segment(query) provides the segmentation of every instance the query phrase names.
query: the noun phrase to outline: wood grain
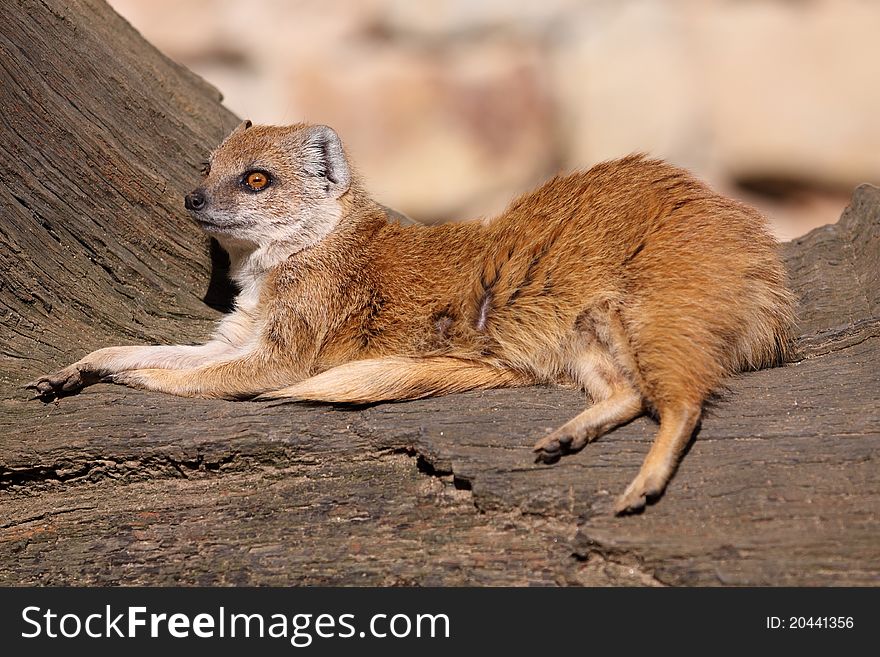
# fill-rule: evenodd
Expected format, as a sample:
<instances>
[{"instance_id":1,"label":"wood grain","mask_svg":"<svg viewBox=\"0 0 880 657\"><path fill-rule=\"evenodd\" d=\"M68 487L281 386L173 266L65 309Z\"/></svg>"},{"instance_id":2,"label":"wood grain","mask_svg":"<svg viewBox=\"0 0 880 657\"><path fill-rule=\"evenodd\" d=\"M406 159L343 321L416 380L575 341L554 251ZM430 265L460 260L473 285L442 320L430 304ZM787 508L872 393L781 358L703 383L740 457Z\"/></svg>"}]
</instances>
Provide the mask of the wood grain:
<instances>
[{"instance_id":1,"label":"wood grain","mask_svg":"<svg viewBox=\"0 0 880 657\"><path fill-rule=\"evenodd\" d=\"M585 401L574 391L544 388L493 391L353 410L328 407L187 400L102 385L49 405L29 400L20 384L100 346L130 342L194 341L206 336L217 313L203 302L213 277L212 302L224 304L222 259L211 260L205 239L181 211L181 196L195 185L203 155L237 122L215 90L153 49L102 1L17 2L0 25L0 344L0 584L112 584L695 585L875 585L880 583L880 382L880 189L862 185L839 222L783 246L793 285L801 300L799 360L784 367L738 376L709 408L699 434L662 501L636 517L613 518L610 503L634 475L656 428L649 419L635 421L551 467L532 463L533 440L581 410Z\"/></svg>"}]
</instances>

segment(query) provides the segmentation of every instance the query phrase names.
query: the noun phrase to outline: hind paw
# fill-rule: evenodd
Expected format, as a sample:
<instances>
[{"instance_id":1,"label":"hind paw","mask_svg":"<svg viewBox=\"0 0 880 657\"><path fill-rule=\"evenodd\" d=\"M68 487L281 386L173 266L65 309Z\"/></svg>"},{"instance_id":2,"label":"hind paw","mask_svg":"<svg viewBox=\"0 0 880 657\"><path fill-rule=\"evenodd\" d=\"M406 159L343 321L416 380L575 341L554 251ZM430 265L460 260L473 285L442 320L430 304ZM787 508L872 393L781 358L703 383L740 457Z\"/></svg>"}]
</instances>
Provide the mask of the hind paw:
<instances>
[{"instance_id":1,"label":"hind paw","mask_svg":"<svg viewBox=\"0 0 880 657\"><path fill-rule=\"evenodd\" d=\"M657 473L640 473L617 500L614 506L614 514L619 515L634 513L642 510L648 502L653 501L661 495L666 485L666 478Z\"/></svg>"},{"instance_id":2,"label":"hind paw","mask_svg":"<svg viewBox=\"0 0 880 657\"><path fill-rule=\"evenodd\" d=\"M563 428L552 432L540 440L534 445L533 450L536 454L535 463L543 462L549 464L558 461L561 456L570 453L578 451L584 447L588 441L587 437L582 435L576 435L572 432Z\"/></svg>"}]
</instances>

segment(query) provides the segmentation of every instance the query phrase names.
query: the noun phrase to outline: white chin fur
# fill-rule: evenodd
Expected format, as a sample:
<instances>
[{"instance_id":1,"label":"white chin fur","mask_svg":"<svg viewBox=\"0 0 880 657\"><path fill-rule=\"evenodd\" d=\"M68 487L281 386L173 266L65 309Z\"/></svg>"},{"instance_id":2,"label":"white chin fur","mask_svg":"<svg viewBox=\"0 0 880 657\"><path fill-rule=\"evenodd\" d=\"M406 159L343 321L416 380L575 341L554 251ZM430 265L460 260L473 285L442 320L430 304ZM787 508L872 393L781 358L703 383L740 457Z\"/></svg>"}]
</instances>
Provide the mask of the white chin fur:
<instances>
[{"instance_id":1,"label":"white chin fur","mask_svg":"<svg viewBox=\"0 0 880 657\"><path fill-rule=\"evenodd\" d=\"M291 216L277 217L263 213L247 212L227 215L216 210L210 213L210 222L199 222L205 232L215 237L230 256L232 278L244 288L252 286L265 272L281 263L291 255L318 243L335 228L341 217L341 208L337 202L329 202L320 206L313 206Z\"/></svg>"}]
</instances>

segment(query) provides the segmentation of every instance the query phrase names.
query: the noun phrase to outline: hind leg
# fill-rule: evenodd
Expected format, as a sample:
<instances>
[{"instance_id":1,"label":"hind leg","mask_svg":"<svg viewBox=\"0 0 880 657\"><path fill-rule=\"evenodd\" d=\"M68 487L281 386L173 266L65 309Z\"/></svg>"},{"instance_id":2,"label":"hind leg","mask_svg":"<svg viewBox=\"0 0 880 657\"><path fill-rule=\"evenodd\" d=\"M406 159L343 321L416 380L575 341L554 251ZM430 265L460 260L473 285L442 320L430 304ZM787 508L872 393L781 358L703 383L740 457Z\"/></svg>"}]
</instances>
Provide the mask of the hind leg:
<instances>
[{"instance_id":1,"label":"hind leg","mask_svg":"<svg viewBox=\"0 0 880 657\"><path fill-rule=\"evenodd\" d=\"M640 510L650 501L663 493L699 423L704 400L723 377L725 370L723 358L724 348L716 334L707 327L702 307L664 303L661 298L630 304L629 313L625 318L634 349L638 356L638 366L646 402L656 411L660 427L638 474L614 504L614 513L623 514ZM696 299L698 291L687 290L667 293L681 296L686 292Z\"/></svg>"},{"instance_id":2,"label":"hind leg","mask_svg":"<svg viewBox=\"0 0 880 657\"><path fill-rule=\"evenodd\" d=\"M558 460L563 454L580 450L587 444L616 427L629 421L642 414L643 408L641 396L632 388L620 388L612 392L609 397L595 403L589 408L559 428L538 441L534 448L536 455L536 462L552 463Z\"/></svg>"},{"instance_id":3,"label":"hind leg","mask_svg":"<svg viewBox=\"0 0 880 657\"><path fill-rule=\"evenodd\" d=\"M701 411L701 404L686 403L667 406L659 409L660 421L660 429L637 476L615 503L614 511L617 515L638 511L644 507L648 499L657 497L662 493L674 472L683 451L690 440L699 422Z\"/></svg>"},{"instance_id":4,"label":"hind leg","mask_svg":"<svg viewBox=\"0 0 880 657\"><path fill-rule=\"evenodd\" d=\"M555 431L542 438L535 446L536 462L553 463L563 454L581 450L585 445L618 426L627 422L640 415L644 409L642 396L624 373L626 369L615 356L622 351L614 346L614 340L606 337L609 320L603 315L601 326L595 320L590 323L589 330L583 330L576 340L575 347L570 355L567 369L571 379L587 391L593 400L593 405ZM598 339L599 331L606 340Z\"/></svg>"}]
</instances>

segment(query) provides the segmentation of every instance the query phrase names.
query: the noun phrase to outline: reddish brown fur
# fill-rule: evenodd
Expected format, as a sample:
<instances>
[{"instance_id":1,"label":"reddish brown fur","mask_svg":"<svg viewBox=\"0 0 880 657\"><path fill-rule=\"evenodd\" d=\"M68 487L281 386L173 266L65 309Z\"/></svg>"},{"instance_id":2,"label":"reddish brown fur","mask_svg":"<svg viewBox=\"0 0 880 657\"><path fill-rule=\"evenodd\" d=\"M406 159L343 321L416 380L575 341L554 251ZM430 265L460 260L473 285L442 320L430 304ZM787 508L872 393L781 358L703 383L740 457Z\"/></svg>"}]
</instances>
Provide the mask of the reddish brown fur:
<instances>
[{"instance_id":1,"label":"reddish brown fur","mask_svg":"<svg viewBox=\"0 0 880 657\"><path fill-rule=\"evenodd\" d=\"M730 373L777 364L785 358L792 321L792 297L786 288L784 271L763 218L755 210L713 192L684 171L636 154L553 180L516 200L495 220L428 227L387 224L385 214L365 193L355 177L338 200L339 220L327 235L265 268L244 332L255 342L243 354L205 365L116 367L83 359L79 371L96 371L121 383L192 396L285 398L359 402L411 398L470 389L541 383L575 384L590 394L595 405L536 445L539 460L551 461L649 409L659 417L662 427L640 473L618 502L616 511L633 511L662 492L698 422L703 402ZM227 151L279 149L277 130L304 131L304 126L285 129L259 128L238 131L215 153L215 167ZM40 392L64 390L56 375L35 382Z\"/></svg>"}]
</instances>

